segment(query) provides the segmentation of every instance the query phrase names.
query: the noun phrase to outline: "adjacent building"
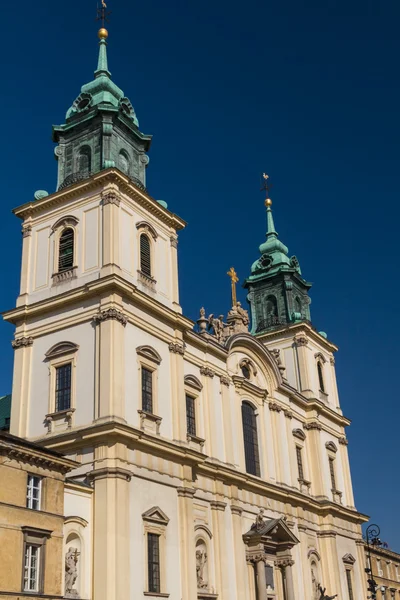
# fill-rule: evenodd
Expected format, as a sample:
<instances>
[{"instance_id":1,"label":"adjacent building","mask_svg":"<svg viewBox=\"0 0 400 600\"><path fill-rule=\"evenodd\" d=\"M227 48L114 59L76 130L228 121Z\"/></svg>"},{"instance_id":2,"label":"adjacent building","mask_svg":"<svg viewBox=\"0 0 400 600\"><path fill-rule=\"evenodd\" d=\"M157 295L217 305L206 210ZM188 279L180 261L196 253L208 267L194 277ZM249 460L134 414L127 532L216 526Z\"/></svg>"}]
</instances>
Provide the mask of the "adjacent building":
<instances>
[{"instance_id":1,"label":"adjacent building","mask_svg":"<svg viewBox=\"0 0 400 600\"><path fill-rule=\"evenodd\" d=\"M26 516L26 530L18 527L5 530L13 540L14 555L30 565L46 557L49 573L34 584L48 594L99 600L124 600L128 598L170 598L174 600L317 600L320 585L343 599L366 598L365 555L360 525L368 519L355 508L347 448L346 428L349 424L340 407L335 375L335 344L311 325L309 284L302 276L299 261L277 237L270 201L267 197L267 233L246 281L252 319L234 296L226 319L212 317L202 308L196 324L183 315L179 300L177 245L185 221L149 195L145 183L151 137L141 132L134 106L111 78L107 58L107 31L101 28L98 66L93 81L85 85L65 116L65 123L53 129L58 165L58 188L53 194L41 191L13 212L22 222L23 243L20 292L15 308L5 313L5 319L15 325L15 355L10 432L43 447L43 457L53 456L50 468L37 465L26 441L26 466L18 472L18 487L6 486L4 503L18 503ZM46 477L43 512L24 506L31 478L34 498L37 477ZM21 572L5 574L1 584L14 592L21 590ZM73 466L73 471L63 494L63 473ZM63 502L65 519L62 533Z\"/></svg>"},{"instance_id":2,"label":"adjacent building","mask_svg":"<svg viewBox=\"0 0 400 600\"><path fill-rule=\"evenodd\" d=\"M372 571L373 580L377 583L377 590L376 594L377 600L398 600L400 597L400 555L384 545L375 546L370 544L370 556L366 545L366 563Z\"/></svg>"},{"instance_id":3,"label":"adjacent building","mask_svg":"<svg viewBox=\"0 0 400 600\"><path fill-rule=\"evenodd\" d=\"M62 597L64 588L63 574L64 570L64 486L66 473L77 467L75 463L52 450L48 450L4 432L0 433L0 596L6 600L28 597Z\"/></svg>"}]
</instances>

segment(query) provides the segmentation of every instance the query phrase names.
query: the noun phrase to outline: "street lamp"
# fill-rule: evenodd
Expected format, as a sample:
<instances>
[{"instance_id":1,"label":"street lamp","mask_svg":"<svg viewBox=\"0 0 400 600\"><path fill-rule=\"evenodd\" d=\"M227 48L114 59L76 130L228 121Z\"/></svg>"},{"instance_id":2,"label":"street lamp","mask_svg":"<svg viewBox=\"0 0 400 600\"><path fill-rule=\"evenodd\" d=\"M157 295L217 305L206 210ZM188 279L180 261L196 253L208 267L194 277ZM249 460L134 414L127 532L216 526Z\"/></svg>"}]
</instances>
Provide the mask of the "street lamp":
<instances>
[{"instance_id":1,"label":"street lamp","mask_svg":"<svg viewBox=\"0 0 400 600\"><path fill-rule=\"evenodd\" d=\"M372 566L371 553L371 545L376 547L383 545L379 537L380 533L380 529L378 525L370 524L366 530L366 539L368 555L368 564L365 570L367 574L368 590L372 594L368 597L372 600L377 600L376 592L378 588L376 581L374 579Z\"/></svg>"}]
</instances>

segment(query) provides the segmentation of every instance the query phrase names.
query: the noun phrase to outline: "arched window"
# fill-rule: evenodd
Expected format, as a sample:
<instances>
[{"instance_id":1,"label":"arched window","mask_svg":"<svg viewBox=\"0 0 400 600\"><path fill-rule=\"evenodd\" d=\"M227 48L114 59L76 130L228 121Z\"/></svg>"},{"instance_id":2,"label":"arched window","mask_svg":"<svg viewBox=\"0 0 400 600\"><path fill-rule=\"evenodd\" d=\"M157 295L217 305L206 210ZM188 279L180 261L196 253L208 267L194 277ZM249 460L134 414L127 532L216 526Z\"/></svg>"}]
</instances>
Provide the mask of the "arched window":
<instances>
[{"instance_id":1,"label":"arched window","mask_svg":"<svg viewBox=\"0 0 400 600\"><path fill-rule=\"evenodd\" d=\"M89 174L91 171L91 149L87 146L84 147L79 150L78 163L78 169L79 173L85 174Z\"/></svg>"},{"instance_id":2,"label":"arched window","mask_svg":"<svg viewBox=\"0 0 400 600\"><path fill-rule=\"evenodd\" d=\"M153 276L152 275L151 262L151 247L149 237L145 234L141 234L140 239L140 269L143 274L149 277Z\"/></svg>"},{"instance_id":3,"label":"arched window","mask_svg":"<svg viewBox=\"0 0 400 600\"><path fill-rule=\"evenodd\" d=\"M129 174L130 161L129 158L128 154L123 150L121 150L118 157L118 168L124 173Z\"/></svg>"},{"instance_id":4,"label":"arched window","mask_svg":"<svg viewBox=\"0 0 400 600\"><path fill-rule=\"evenodd\" d=\"M319 381L319 385L320 391L324 392L325 394L325 390L324 379L323 374L322 365L320 361L318 361L317 364L318 377Z\"/></svg>"},{"instance_id":5,"label":"arched window","mask_svg":"<svg viewBox=\"0 0 400 600\"><path fill-rule=\"evenodd\" d=\"M246 469L247 473L254 474L252 475L260 476L260 468L257 431L257 424L255 410L252 405L246 402L242 402L242 420L245 455Z\"/></svg>"},{"instance_id":6,"label":"arched window","mask_svg":"<svg viewBox=\"0 0 400 600\"><path fill-rule=\"evenodd\" d=\"M59 244L58 267L58 272L62 272L71 269L74 265L74 230L71 228L66 228L63 232L60 237Z\"/></svg>"}]
</instances>

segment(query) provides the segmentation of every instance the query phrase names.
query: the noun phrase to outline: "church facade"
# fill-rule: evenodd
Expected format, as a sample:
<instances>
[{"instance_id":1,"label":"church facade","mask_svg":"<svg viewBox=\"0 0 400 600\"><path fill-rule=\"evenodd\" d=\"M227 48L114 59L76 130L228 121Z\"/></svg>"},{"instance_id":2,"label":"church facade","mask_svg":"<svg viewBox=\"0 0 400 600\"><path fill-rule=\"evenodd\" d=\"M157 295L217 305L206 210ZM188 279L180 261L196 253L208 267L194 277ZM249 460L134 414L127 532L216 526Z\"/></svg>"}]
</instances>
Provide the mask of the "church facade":
<instances>
[{"instance_id":1,"label":"church facade","mask_svg":"<svg viewBox=\"0 0 400 600\"><path fill-rule=\"evenodd\" d=\"M317 600L323 591L347 600L366 597L364 544L360 525L368 519L355 509L345 431L350 422L341 411L335 379L335 345L311 326L309 284L302 276L299 263L277 236L270 200L266 200L268 231L246 283L252 320L236 298L225 322L202 311L196 324L184 316L179 302L177 244L185 222L147 194L146 175L151 137L142 133L132 104L110 78L107 59L107 31L101 28L98 67L93 81L85 85L66 116L65 123L53 129L58 165L58 190L50 195L43 191L13 212L22 220L23 243L20 292L15 309L5 313L5 319L15 325L11 434L33 441L78 463L65 485L64 558L61 565L65 597L102 600L150 597L177 600Z\"/></svg>"}]
</instances>

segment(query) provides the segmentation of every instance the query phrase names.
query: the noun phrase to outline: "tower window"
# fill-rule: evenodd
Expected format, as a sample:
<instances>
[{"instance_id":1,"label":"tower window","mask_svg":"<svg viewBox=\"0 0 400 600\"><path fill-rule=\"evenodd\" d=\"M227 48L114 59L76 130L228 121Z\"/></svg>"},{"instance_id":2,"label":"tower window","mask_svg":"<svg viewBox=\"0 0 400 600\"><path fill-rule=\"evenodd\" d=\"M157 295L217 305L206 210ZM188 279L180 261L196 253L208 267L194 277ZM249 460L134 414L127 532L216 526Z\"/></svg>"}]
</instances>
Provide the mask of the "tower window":
<instances>
[{"instance_id":1,"label":"tower window","mask_svg":"<svg viewBox=\"0 0 400 600\"><path fill-rule=\"evenodd\" d=\"M55 411L58 412L62 411L67 410L71 407L71 382L72 366L71 362L56 368L56 372L55 403Z\"/></svg>"},{"instance_id":2,"label":"tower window","mask_svg":"<svg viewBox=\"0 0 400 600\"><path fill-rule=\"evenodd\" d=\"M257 422L254 408L248 402L243 402L242 407L242 420L245 455L246 469L247 473L254 474L252 475L260 476L260 468L258 444L257 429Z\"/></svg>"},{"instance_id":3,"label":"tower window","mask_svg":"<svg viewBox=\"0 0 400 600\"><path fill-rule=\"evenodd\" d=\"M318 377L320 390L321 391L325 393L325 389L324 380L323 374L322 365L320 361L318 361L317 364Z\"/></svg>"},{"instance_id":4,"label":"tower window","mask_svg":"<svg viewBox=\"0 0 400 600\"><path fill-rule=\"evenodd\" d=\"M154 593L160 593L161 588L160 577L160 536L152 533L148 533L147 539L148 545L148 591Z\"/></svg>"},{"instance_id":5,"label":"tower window","mask_svg":"<svg viewBox=\"0 0 400 600\"><path fill-rule=\"evenodd\" d=\"M74 230L70 228L66 228L63 232L60 238L59 243L58 271L61 272L68 270L72 268L74 263Z\"/></svg>"},{"instance_id":6,"label":"tower window","mask_svg":"<svg viewBox=\"0 0 400 600\"><path fill-rule=\"evenodd\" d=\"M187 428L187 432L189 435L196 436L196 426L195 403L195 398L189 395L186 395L186 406Z\"/></svg>"},{"instance_id":7,"label":"tower window","mask_svg":"<svg viewBox=\"0 0 400 600\"><path fill-rule=\"evenodd\" d=\"M302 455L302 448L298 446L296 446L296 454L298 469L298 473L299 479L304 481L304 473Z\"/></svg>"},{"instance_id":8,"label":"tower window","mask_svg":"<svg viewBox=\"0 0 400 600\"><path fill-rule=\"evenodd\" d=\"M330 474L332 489L334 491L336 491L336 483L335 468L334 464L335 460L334 458L329 457L329 466Z\"/></svg>"},{"instance_id":9,"label":"tower window","mask_svg":"<svg viewBox=\"0 0 400 600\"><path fill-rule=\"evenodd\" d=\"M89 174L91 171L91 149L88 147L82 147L79 153L78 160L78 169L79 173L84 174Z\"/></svg>"},{"instance_id":10,"label":"tower window","mask_svg":"<svg viewBox=\"0 0 400 600\"><path fill-rule=\"evenodd\" d=\"M152 273L151 264L151 251L150 240L146 234L141 234L140 239L140 269L143 274L151 278Z\"/></svg>"},{"instance_id":11,"label":"tower window","mask_svg":"<svg viewBox=\"0 0 400 600\"><path fill-rule=\"evenodd\" d=\"M149 413L153 413L153 372L149 369L142 367L141 373L142 381L142 411Z\"/></svg>"},{"instance_id":12,"label":"tower window","mask_svg":"<svg viewBox=\"0 0 400 600\"><path fill-rule=\"evenodd\" d=\"M128 154L125 151L121 150L119 154L118 159L118 168L124 173L129 175L129 171L130 163Z\"/></svg>"}]
</instances>

